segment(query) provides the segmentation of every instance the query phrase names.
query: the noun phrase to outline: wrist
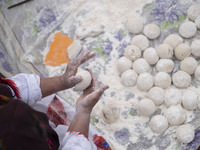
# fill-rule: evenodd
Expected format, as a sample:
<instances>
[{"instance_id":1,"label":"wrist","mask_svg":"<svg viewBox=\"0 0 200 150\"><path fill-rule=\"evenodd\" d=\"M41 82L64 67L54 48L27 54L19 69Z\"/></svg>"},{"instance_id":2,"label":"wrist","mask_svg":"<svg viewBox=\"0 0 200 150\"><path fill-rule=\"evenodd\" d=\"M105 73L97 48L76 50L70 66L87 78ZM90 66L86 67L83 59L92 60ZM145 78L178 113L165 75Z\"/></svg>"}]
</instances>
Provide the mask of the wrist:
<instances>
[{"instance_id":1,"label":"wrist","mask_svg":"<svg viewBox=\"0 0 200 150\"><path fill-rule=\"evenodd\" d=\"M58 77L59 78L60 86L61 90L66 90L67 88L67 86L63 75Z\"/></svg>"}]
</instances>

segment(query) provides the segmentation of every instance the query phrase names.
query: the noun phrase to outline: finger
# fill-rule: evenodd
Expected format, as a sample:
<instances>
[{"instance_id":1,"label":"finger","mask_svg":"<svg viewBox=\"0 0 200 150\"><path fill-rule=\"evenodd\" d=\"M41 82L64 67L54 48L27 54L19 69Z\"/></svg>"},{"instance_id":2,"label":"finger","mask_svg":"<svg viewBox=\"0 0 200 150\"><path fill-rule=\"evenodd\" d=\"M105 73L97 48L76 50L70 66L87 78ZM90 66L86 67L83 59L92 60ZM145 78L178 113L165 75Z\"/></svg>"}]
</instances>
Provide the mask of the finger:
<instances>
[{"instance_id":1,"label":"finger","mask_svg":"<svg viewBox=\"0 0 200 150\"><path fill-rule=\"evenodd\" d=\"M80 65L84 63L95 56L96 54L96 52L90 52L89 50L86 50L82 51L80 55L77 57L77 61L79 62L79 66Z\"/></svg>"},{"instance_id":2,"label":"finger","mask_svg":"<svg viewBox=\"0 0 200 150\"><path fill-rule=\"evenodd\" d=\"M81 82L82 81L82 77L78 75L77 76L73 76L68 79L69 83L71 86L72 87L77 84Z\"/></svg>"}]
</instances>

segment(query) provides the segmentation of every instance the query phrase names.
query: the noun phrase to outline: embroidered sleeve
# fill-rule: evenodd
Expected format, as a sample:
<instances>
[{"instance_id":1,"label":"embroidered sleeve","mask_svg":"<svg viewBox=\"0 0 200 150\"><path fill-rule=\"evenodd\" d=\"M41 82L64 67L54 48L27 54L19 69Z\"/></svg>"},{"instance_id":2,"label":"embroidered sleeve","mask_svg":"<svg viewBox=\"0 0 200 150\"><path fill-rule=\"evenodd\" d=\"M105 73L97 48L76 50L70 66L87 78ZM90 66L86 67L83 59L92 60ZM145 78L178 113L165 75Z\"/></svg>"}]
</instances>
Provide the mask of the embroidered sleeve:
<instances>
[{"instance_id":1,"label":"embroidered sleeve","mask_svg":"<svg viewBox=\"0 0 200 150\"><path fill-rule=\"evenodd\" d=\"M41 100L42 96L41 90L40 87L40 77L38 75L34 74L19 74L11 78L10 79L14 81L19 90L19 93L21 98L24 102L29 104L30 105L34 104L35 103L40 100Z\"/></svg>"},{"instance_id":2,"label":"embroidered sleeve","mask_svg":"<svg viewBox=\"0 0 200 150\"><path fill-rule=\"evenodd\" d=\"M60 144L60 149L65 150L97 150L97 149L94 143L90 141L87 137L85 137L82 133L73 131L74 132L67 132L66 135L63 140Z\"/></svg>"}]
</instances>

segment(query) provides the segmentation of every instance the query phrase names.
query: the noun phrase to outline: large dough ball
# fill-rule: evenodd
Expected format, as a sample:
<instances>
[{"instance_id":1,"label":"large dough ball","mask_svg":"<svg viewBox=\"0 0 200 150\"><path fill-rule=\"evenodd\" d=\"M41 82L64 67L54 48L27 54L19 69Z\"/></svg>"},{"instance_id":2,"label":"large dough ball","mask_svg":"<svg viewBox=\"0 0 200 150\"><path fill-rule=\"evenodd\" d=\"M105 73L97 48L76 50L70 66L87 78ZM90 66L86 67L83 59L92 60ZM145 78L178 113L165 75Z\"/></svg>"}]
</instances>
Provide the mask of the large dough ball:
<instances>
[{"instance_id":1,"label":"large dough ball","mask_svg":"<svg viewBox=\"0 0 200 150\"><path fill-rule=\"evenodd\" d=\"M142 91L148 91L153 85L153 78L151 74L147 73L142 73L138 76L137 83L137 88Z\"/></svg>"},{"instance_id":2,"label":"large dough ball","mask_svg":"<svg viewBox=\"0 0 200 150\"><path fill-rule=\"evenodd\" d=\"M199 4L195 4L195 5L190 6L188 10L187 11L187 15L190 20L195 21L195 20L200 14L200 5Z\"/></svg>"},{"instance_id":3,"label":"large dough ball","mask_svg":"<svg viewBox=\"0 0 200 150\"><path fill-rule=\"evenodd\" d=\"M130 46L127 46L124 52L124 56L132 61L134 61L139 58L141 57L141 51L137 46L133 45L128 45Z\"/></svg>"},{"instance_id":4,"label":"large dough ball","mask_svg":"<svg viewBox=\"0 0 200 150\"><path fill-rule=\"evenodd\" d=\"M169 107L175 105L180 104L182 99L182 94L178 89L172 88L170 88L166 90L165 96L165 100L164 101L166 106Z\"/></svg>"},{"instance_id":5,"label":"large dough ball","mask_svg":"<svg viewBox=\"0 0 200 150\"><path fill-rule=\"evenodd\" d=\"M135 45L139 47L141 51L144 51L148 46L149 48L149 42L147 38L143 35L137 35L134 37L133 38L131 42L131 44Z\"/></svg>"},{"instance_id":6,"label":"large dough ball","mask_svg":"<svg viewBox=\"0 0 200 150\"><path fill-rule=\"evenodd\" d=\"M155 86L156 86L160 87L164 89L169 87L171 84L171 78L169 74L165 72L160 72L156 74L154 78L154 82Z\"/></svg>"},{"instance_id":7,"label":"large dough ball","mask_svg":"<svg viewBox=\"0 0 200 150\"><path fill-rule=\"evenodd\" d=\"M179 44L183 43L183 41L182 37L178 36L180 35L175 34L172 34L168 35L164 41L164 43L170 45L168 46L172 47L172 49L176 48Z\"/></svg>"},{"instance_id":8,"label":"large dough ball","mask_svg":"<svg viewBox=\"0 0 200 150\"><path fill-rule=\"evenodd\" d=\"M157 133L161 133L165 131L168 127L168 122L166 118L167 117L165 117L161 115L155 115L157 116L153 116L152 119L151 119L149 124L151 129L152 129L153 132Z\"/></svg>"},{"instance_id":9,"label":"large dough ball","mask_svg":"<svg viewBox=\"0 0 200 150\"><path fill-rule=\"evenodd\" d=\"M133 63L132 67L134 71L138 74L146 72L149 72L150 70L150 66L146 60L142 58L138 58L140 59L135 60Z\"/></svg>"},{"instance_id":10,"label":"large dough ball","mask_svg":"<svg viewBox=\"0 0 200 150\"><path fill-rule=\"evenodd\" d=\"M144 27L143 23L139 18L135 17L131 17L133 16L129 17L127 24L128 31L134 34L137 34L142 32L143 31L143 27Z\"/></svg>"},{"instance_id":11,"label":"large dough ball","mask_svg":"<svg viewBox=\"0 0 200 150\"><path fill-rule=\"evenodd\" d=\"M88 71L84 70L80 70L82 71L78 71L76 75L78 75L82 77L82 81L79 83L75 85L74 90L77 91L82 91L86 89L91 83L92 77L91 79L91 75Z\"/></svg>"},{"instance_id":12,"label":"large dough ball","mask_svg":"<svg viewBox=\"0 0 200 150\"><path fill-rule=\"evenodd\" d=\"M174 70L174 62L170 59L161 59L157 62L156 66L156 70L159 72L165 72L169 73L172 72L173 68Z\"/></svg>"},{"instance_id":13,"label":"large dough ball","mask_svg":"<svg viewBox=\"0 0 200 150\"><path fill-rule=\"evenodd\" d=\"M113 103L112 105L110 104L108 105L107 105L103 108L102 113L102 117L103 119L106 123L111 124L115 122L119 117L120 113L120 108L116 106L113 106Z\"/></svg>"},{"instance_id":14,"label":"large dough ball","mask_svg":"<svg viewBox=\"0 0 200 150\"><path fill-rule=\"evenodd\" d=\"M162 104L164 100L165 92L162 88L158 87L154 87L150 89L148 93L148 97L157 105L161 105Z\"/></svg>"},{"instance_id":15,"label":"large dough ball","mask_svg":"<svg viewBox=\"0 0 200 150\"><path fill-rule=\"evenodd\" d=\"M195 24L196 23L194 23L190 21L185 21L187 22L182 23L179 28L179 33L182 37L186 38L190 38L194 36L196 34L197 28Z\"/></svg>"},{"instance_id":16,"label":"large dough ball","mask_svg":"<svg viewBox=\"0 0 200 150\"><path fill-rule=\"evenodd\" d=\"M175 51L175 55L177 59L182 60L185 58L190 56L191 54L191 49L189 45L184 43L179 44L177 47L176 47L174 51Z\"/></svg>"},{"instance_id":17,"label":"large dough ball","mask_svg":"<svg viewBox=\"0 0 200 150\"><path fill-rule=\"evenodd\" d=\"M175 105L177 106L172 106L168 108L165 112L165 115L170 125L174 125L177 126L183 124L186 119L186 114L184 110L180 105Z\"/></svg>"},{"instance_id":18,"label":"large dough ball","mask_svg":"<svg viewBox=\"0 0 200 150\"><path fill-rule=\"evenodd\" d=\"M116 63L117 65L118 72L121 73L131 68L132 66L132 61L125 57L122 57L118 59Z\"/></svg>"},{"instance_id":19,"label":"large dough ball","mask_svg":"<svg viewBox=\"0 0 200 150\"><path fill-rule=\"evenodd\" d=\"M147 99L142 99L142 100L138 102L137 109L138 113L143 116L149 116L155 112L155 104L151 101L153 100Z\"/></svg>"},{"instance_id":20,"label":"large dough ball","mask_svg":"<svg viewBox=\"0 0 200 150\"><path fill-rule=\"evenodd\" d=\"M159 59L159 57L155 48L149 47L151 48L148 48L144 51L143 56L146 61L151 65L152 65L156 64Z\"/></svg>"},{"instance_id":21,"label":"large dough ball","mask_svg":"<svg viewBox=\"0 0 200 150\"><path fill-rule=\"evenodd\" d=\"M191 76L187 73L183 71L177 71L177 72L173 74L172 79L174 85L178 88L185 88L189 87L189 86L191 82Z\"/></svg>"},{"instance_id":22,"label":"large dough ball","mask_svg":"<svg viewBox=\"0 0 200 150\"><path fill-rule=\"evenodd\" d=\"M195 23L198 29L200 29L200 15L195 19Z\"/></svg>"},{"instance_id":23,"label":"large dough ball","mask_svg":"<svg viewBox=\"0 0 200 150\"><path fill-rule=\"evenodd\" d=\"M200 57L200 40L199 39L195 39L192 43L191 46L191 50L193 55L197 57Z\"/></svg>"},{"instance_id":24,"label":"large dough ball","mask_svg":"<svg viewBox=\"0 0 200 150\"><path fill-rule=\"evenodd\" d=\"M126 71L122 73L121 78L121 83L124 85L129 87L130 86L134 86L136 83L138 75L136 74L134 70L130 69L126 70Z\"/></svg>"},{"instance_id":25,"label":"large dough ball","mask_svg":"<svg viewBox=\"0 0 200 150\"><path fill-rule=\"evenodd\" d=\"M176 130L176 136L179 141L186 144L192 142L195 136L195 131L193 126L189 124L187 124L179 126Z\"/></svg>"},{"instance_id":26,"label":"large dough ball","mask_svg":"<svg viewBox=\"0 0 200 150\"><path fill-rule=\"evenodd\" d=\"M145 36L146 36L150 39L156 39L160 34L160 30L159 26L158 26L154 24L147 24L144 28L143 32Z\"/></svg>"},{"instance_id":27,"label":"large dough ball","mask_svg":"<svg viewBox=\"0 0 200 150\"><path fill-rule=\"evenodd\" d=\"M187 90L183 93L182 104L185 109L192 111L190 110L193 110L197 108L197 100L198 96L194 91L190 90Z\"/></svg>"},{"instance_id":28,"label":"large dough ball","mask_svg":"<svg viewBox=\"0 0 200 150\"><path fill-rule=\"evenodd\" d=\"M200 64L196 69L194 75L196 79L196 80L200 81Z\"/></svg>"},{"instance_id":29,"label":"large dough ball","mask_svg":"<svg viewBox=\"0 0 200 150\"><path fill-rule=\"evenodd\" d=\"M188 57L186 58L182 61L181 62L180 69L190 74L193 74L195 71L198 65L197 61L192 57Z\"/></svg>"},{"instance_id":30,"label":"large dough ball","mask_svg":"<svg viewBox=\"0 0 200 150\"><path fill-rule=\"evenodd\" d=\"M167 59L172 58L173 54L173 49L167 44L164 43L160 45L156 48L158 54L160 58L165 59Z\"/></svg>"}]
</instances>

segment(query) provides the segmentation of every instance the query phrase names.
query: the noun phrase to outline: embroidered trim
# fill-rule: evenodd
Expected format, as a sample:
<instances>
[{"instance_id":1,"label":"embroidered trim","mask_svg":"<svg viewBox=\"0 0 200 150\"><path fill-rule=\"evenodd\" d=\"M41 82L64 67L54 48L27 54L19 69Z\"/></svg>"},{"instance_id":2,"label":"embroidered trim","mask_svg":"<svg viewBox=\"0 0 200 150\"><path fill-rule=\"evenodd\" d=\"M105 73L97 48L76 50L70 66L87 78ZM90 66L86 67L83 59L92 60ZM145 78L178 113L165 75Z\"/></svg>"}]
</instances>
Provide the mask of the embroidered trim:
<instances>
[{"instance_id":1,"label":"embroidered trim","mask_svg":"<svg viewBox=\"0 0 200 150\"><path fill-rule=\"evenodd\" d=\"M0 83L8 85L12 88L14 92L18 99L21 99L21 96L20 96L18 87L16 85L13 80L9 79L6 79L2 77L0 77Z\"/></svg>"},{"instance_id":2,"label":"embroidered trim","mask_svg":"<svg viewBox=\"0 0 200 150\"><path fill-rule=\"evenodd\" d=\"M111 150L110 146L109 145L106 141L102 136L98 136L96 133L93 137L93 141L97 147L98 150Z\"/></svg>"},{"instance_id":3,"label":"embroidered trim","mask_svg":"<svg viewBox=\"0 0 200 150\"><path fill-rule=\"evenodd\" d=\"M87 139L89 142L89 139L83 134L79 132L75 131L71 131L67 133L69 133L69 135L73 133L78 134L76 135L81 135Z\"/></svg>"}]
</instances>

